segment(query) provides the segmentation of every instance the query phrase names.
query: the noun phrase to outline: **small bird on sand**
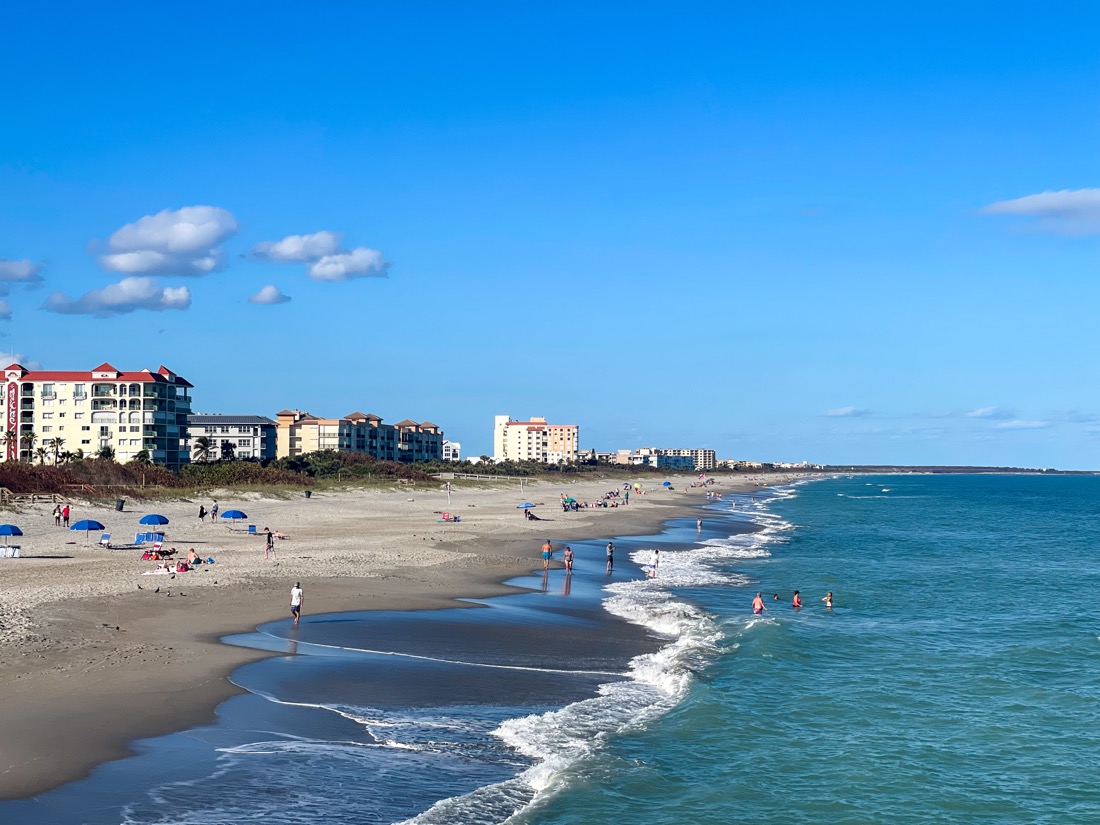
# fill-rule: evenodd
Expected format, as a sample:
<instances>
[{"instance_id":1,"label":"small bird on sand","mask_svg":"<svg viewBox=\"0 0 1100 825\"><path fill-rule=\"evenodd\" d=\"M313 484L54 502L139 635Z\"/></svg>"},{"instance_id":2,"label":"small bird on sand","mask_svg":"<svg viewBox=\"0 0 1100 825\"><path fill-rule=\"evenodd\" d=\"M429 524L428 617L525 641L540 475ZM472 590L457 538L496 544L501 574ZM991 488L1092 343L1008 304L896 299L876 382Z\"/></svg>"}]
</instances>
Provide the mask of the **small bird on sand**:
<instances>
[{"instance_id":1,"label":"small bird on sand","mask_svg":"<svg viewBox=\"0 0 1100 825\"><path fill-rule=\"evenodd\" d=\"M143 588L139 583L137 586L137 589L142 590Z\"/></svg>"},{"instance_id":2,"label":"small bird on sand","mask_svg":"<svg viewBox=\"0 0 1100 825\"><path fill-rule=\"evenodd\" d=\"M154 591L154 593L159 593L160 591L160 587L158 586Z\"/></svg>"}]
</instances>

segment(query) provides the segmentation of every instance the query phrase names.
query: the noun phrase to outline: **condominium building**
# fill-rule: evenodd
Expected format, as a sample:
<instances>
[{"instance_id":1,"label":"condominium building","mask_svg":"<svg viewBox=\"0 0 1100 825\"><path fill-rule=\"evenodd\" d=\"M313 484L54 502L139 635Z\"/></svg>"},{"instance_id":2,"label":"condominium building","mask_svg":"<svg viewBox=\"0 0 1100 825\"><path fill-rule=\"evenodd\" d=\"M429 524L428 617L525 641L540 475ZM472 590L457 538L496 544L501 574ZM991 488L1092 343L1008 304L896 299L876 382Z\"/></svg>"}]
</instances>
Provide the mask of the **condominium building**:
<instances>
[{"instance_id":1,"label":"condominium building","mask_svg":"<svg viewBox=\"0 0 1100 825\"><path fill-rule=\"evenodd\" d=\"M162 365L157 371L122 372L106 362L90 371L30 371L15 363L6 368L2 399L7 414L4 461L32 461L38 448L43 448L53 455L82 452L89 457L108 447L118 462L131 460L144 450L152 462L176 470L189 462L188 441L188 417L192 406L189 391L194 386Z\"/></svg>"},{"instance_id":2,"label":"condominium building","mask_svg":"<svg viewBox=\"0 0 1100 825\"><path fill-rule=\"evenodd\" d=\"M279 411L276 415L276 450L278 457L297 456L323 450L364 453L381 460L410 462L415 461L438 460L442 457L442 431L432 422L417 423L407 419L395 425L384 424L383 419L375 415L354 412L338 419L325 419L295 409Z\"/></svg>"},{"instance_id":3,"label":"condominium building","mask_svg":"<svg viewBox=\"0 0 1100 825\"><path fill-rule=\"evenodd\" d=\"M528 421L513 421L508 415L497 415L494 421L494 461L531 461L549 464L572 463L577 460L579 437L579 425L560 425L547 423L545 418L533 417Z\"/></svg>"},{"instance_id":4,"label":"condominium building","mask_svg":"<svg viewBox=\"0 0 1100 825\"><path fill-rule=\"evenodd\" d=\"M254 415L202 414L193 414L188 417L191 440L191 460L197 462L218 460L230 454L237 459L267 460L276 458L276 422L268 417ZM203 452L196 450L196 439L204 436L209 442L208 448Z\"/></svg>"},{"instance_id":5,"label":"condominium building","mask_svg":"<svg viewBox=\"0 0 1100 825\"><path fill-rule=\"evenodd\" d=\"M644 447L633 450L619 450L612 460L618 464L646 465L664 468L702 471L713 470L717 464L715 451L702 449L667 449Z\"/></svg>"},{"instance_id":6,"label":"condominium building","mask_svg":"<svg viewBox=\"0 0 1100 825\"><path fill-rule=\"evenodd\" d=\"M660 455L689 457L693 460L695 465L694 469L698 471L705 471L714 470L717 465L716 458L716 451L709 449L659 449L655 451Z\"/></svg>"},{"instance_id":7,"label":"condominium building","mask_svg":"<svg viewBox=\"0 0 1100 825\"><path fill-rule=\"evenodd\" d=\"M442 445L442 457L443 461L452 462L459 462L462 460L461 455L461 443L456 441L443 440Z\"/></svg>"}]
</instances>

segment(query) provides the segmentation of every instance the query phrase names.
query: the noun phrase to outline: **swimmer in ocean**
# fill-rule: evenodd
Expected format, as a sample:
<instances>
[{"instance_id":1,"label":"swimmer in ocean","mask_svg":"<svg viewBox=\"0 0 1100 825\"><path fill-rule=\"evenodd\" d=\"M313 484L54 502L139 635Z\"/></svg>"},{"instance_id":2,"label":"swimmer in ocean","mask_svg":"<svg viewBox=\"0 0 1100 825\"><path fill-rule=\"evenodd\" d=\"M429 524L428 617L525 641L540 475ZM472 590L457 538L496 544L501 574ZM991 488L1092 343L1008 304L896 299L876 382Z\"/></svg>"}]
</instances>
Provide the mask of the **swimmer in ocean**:
<instances>
[{"instance_id":1,"label":"swimmer in ocean","mask_svg":"<svg viewBox=\"0 0 1100 825\"><path fill-rule=\"evenodd\" d=\"M758 592L753 600L752 605L754 614L761 615L767 609L762 598L762 594Z\"/></svg>"},{"instance_id":2,"label":"swimmer in ocean","mask_svg":"<svg viewBox=\"0 0 1100 825\"><path fill-rule=\"evenodd\" d=\"M800 596L800 592L797 590L793 593L792 606L795 609L800 609L802 606L802 602Z\"/></svg>"},{"instance_id":3,"label":"swimmer in ocean","mask_svg":"<svg viewBox=\"0 0 1100 825\"><path fill-rule=\"evenodd\" d=\"M833 606L832 602L833 600L833 595L831 591L821 600L825 603L827 609L831 609Z\"/></svg>"}]
</instances>

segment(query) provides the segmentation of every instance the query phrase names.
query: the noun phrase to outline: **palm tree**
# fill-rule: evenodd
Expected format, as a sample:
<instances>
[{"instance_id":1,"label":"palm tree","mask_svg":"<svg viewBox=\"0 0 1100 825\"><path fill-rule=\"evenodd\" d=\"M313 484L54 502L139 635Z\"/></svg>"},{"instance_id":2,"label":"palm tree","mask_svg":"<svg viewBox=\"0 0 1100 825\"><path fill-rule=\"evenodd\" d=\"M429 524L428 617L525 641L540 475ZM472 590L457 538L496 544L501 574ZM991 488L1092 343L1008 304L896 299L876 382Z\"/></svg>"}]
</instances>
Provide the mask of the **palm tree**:
<instances>
[{"instance_id":1,"label":"palm tree","mask_svg":"<svg viewBox=\"0 0 1100 825\"><path fill-rule=\"evenodd\" d=\"M145 464L151 464L150 454L147 449L142 449L134 455L132 461L136 463Z\"/></svg>"},{"instance_id":2,"label":"palm tree","mask_svg":"<svg viewBox=\"0 0 1100 825\"><path fill-rule=\"evenodd\" d=\"M34 446L38 438L37 434L32 431L28 430L21 435L19 439L22 446L28 457L27 460L32 462Z\"/></svg>"},{"instance_id":3,"label":"palm tree","mask_svg":"<svg viewBox=\"0 0 1100 825\"><path fill-rule=\"evenodd\" d=\"M97 453L97 457L104 460L114 460L115 456L115 450L108 445L107 445L100 448Z\"/></svg>"},{"instance_id":4,"label":"palm tree","mask_svg":"<svg viewBox=\"0 0 1100 825\"><path fill-rule=\"evenodd\" d=\"M6 455L8 450L12 445L18 445L19 440L17 432L13 429L12 429L0 435L2 439L5 450Z\"/></svg>"},{"instance_id":5,"label":"palm tree","mask_svg":"<svg viewBox=\"0 0 1100 825\"><path fill-rule=\"evenodd\" d=\"M65 439L61 437L55 437L49 442L53 453L55 467L58 464L61 453L61 449L64 445Z\"/></svg>"},{"instance_id":6,"label":"palm tree","mask_svg":"<svg viewBox=\"0 0 1100 825\"><path fill-rule=\"evenodd\" d=\"M34 452L34 456L38 458L40 464L44 464L47 457L49 453L46 447L42 446L36 448Z\"/></svg>"},{"instance_id":7,"label":"palm tree","mask_svg":"<svg viewBox=\"0 0 1100 825\"><path fill-rule=\"evenodd\" d=\"M212 446L210 438L206 436L198 436L194 441L192 448L195 462L205 462L209 460L211 454Z\"/></svg>"}]
</instances>

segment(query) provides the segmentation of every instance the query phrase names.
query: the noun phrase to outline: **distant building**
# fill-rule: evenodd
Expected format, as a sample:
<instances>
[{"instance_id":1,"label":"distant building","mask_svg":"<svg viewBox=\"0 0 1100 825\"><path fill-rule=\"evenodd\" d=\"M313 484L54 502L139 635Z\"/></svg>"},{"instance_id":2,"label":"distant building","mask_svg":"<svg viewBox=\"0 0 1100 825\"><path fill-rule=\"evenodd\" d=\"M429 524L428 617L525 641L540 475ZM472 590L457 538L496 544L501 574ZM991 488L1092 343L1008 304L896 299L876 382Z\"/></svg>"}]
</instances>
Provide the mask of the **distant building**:
<instances>
[{"instance_id":1,"label":"distant building","mask_svg":"<svg viewBox=\"0 0 1100 825\"><path fill-rule=\"evenodd\" d=\"M277 456L276 433L276 422L264 416L250 415L193 414L188 417L191 440L191 461L215 461L220 459L225 451L225 444L231 445L235 459L251 459L264 460L273 459ZM196 439L201 436L208 438L210 445L205 458L200 458L194 448Z\"/></svg>"},{"instance_id":2,"label":"distant building","mask_svg":"<svg viewBox=\"0 0 1100 825\"><path fill-rule=\"evenodd\" d=\"M461 461L461 443L456 441L443 440L442 445L442 457L443 461L452 462L457 462Z\"/></svg>"},{"instance_id":3,"label":"distant building","mask_svg":"<svg viewBox=\"0 0 1100 825\"><path fill-rule=\"evenodd\" d=\"M528 421L512 421L508 415L497 415L494 424L494 452L493 457L495 461L531 461L548 464L572 463L577 460L579 437L579 426L548 424L545 418L534 417Z\"/></svg>"},{"instance_id":4,"label":"distant building","mask_svg":"<svg viewBox=\"0 0 1100 825\"><path fill-rule=\"evenodd\" d=\"M376 415L354 412L338 419L326 419L298 410L283 410L276 414L277 435L276 440L278 458L296 456L323 450L368 454L380 460L409 462L442 459L443 432L432 422L417 423L407 419L395 425L384 424L382 419Z\"/></svg>"},{"instance_id":5,"label":"distant building","mask_svg":"<svg viewBox=\"0 0 1100 825\"><path fill-rule=\"evenodd\" d=\"M635 451L627 450L620 450L609 460L613 463L629 465L645 465L663 468L703 471L715 469L717 463L715 451L702 449L667 449L643 447Z\"/></svg>"},{"instance_id":6,"label":"distant building","mask_svg":"<svg viewBox=\"0 0 1100 825\"><path fill-rule=\"evenodd\" d=\"M398 460L407 463L425 461L438 461L442 459L443 453L443 434L436 424L429 422L418 423L407 419L394 425L398 431L399 437L398 448Z\"/></svg>"},{"instance_id":7,"label":"distant building","mask_svg":"<svg viewBox=\"0 0 1100 825\"><path fill-rule=\"evenodd\" d=\"M157 371L122 372L106 362L90 371L30 371L15 363L6 368L2 400L7 417L2 455L5 461L33 461L39 448L50 454L81 451L90 457L109 447L118 462L128 462L144 450L152 462L176 470L189 462L188 419L191 409L190 389L194 386L162 365Z\"/></svg>"}]
</instances>

